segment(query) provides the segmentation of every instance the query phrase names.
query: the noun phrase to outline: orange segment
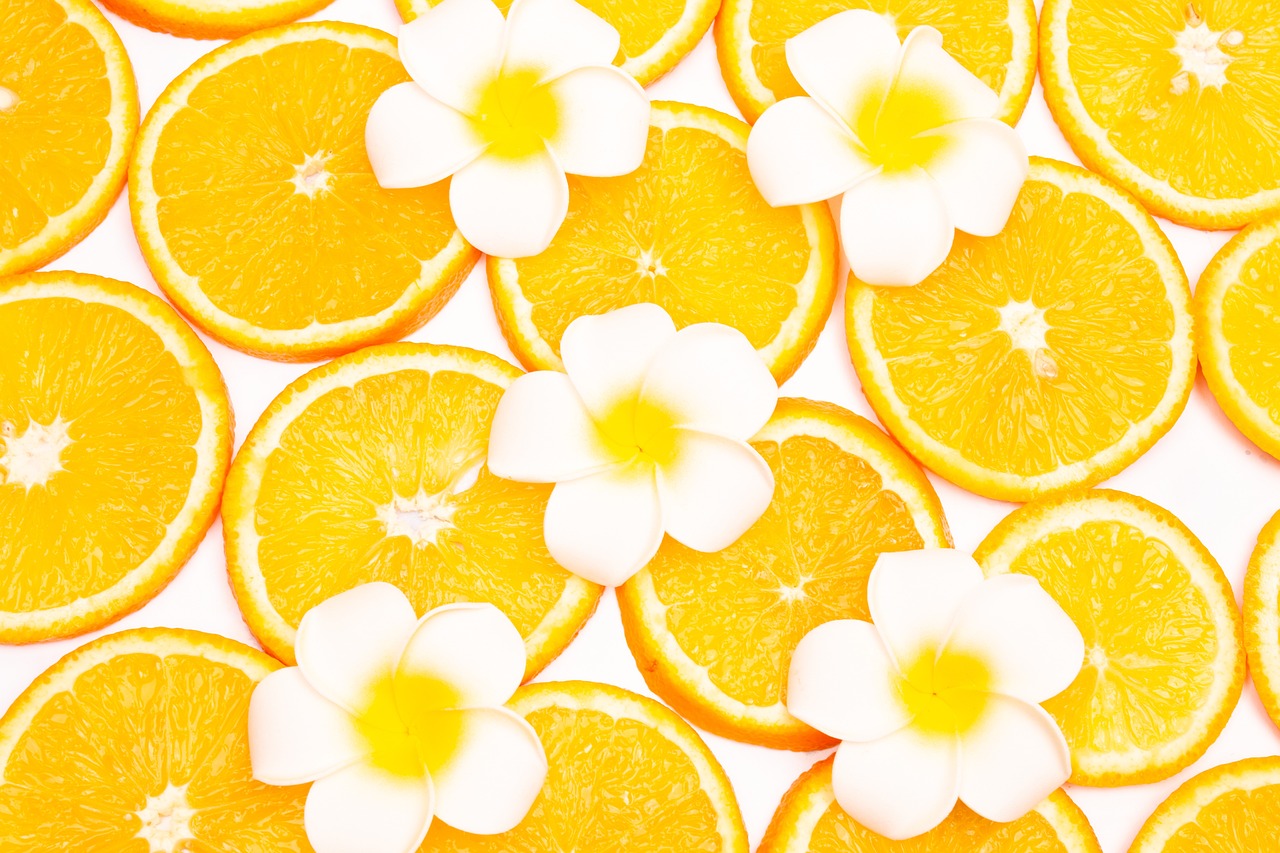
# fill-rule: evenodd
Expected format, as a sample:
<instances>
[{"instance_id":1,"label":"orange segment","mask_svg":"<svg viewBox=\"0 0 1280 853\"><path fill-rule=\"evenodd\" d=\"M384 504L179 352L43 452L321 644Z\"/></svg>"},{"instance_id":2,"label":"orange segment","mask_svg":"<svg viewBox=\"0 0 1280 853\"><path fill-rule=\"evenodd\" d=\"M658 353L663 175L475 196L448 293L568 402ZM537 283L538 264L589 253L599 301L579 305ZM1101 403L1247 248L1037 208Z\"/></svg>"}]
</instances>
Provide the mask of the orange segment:
<instances>
[{"instance_id":1,"label":"orange segment","mask_svg":"<svg viewBox=\"0 0 1280 853\"><path fill-rule=\"evenodd\" d=\"M1130 853L1247 853L1273 849L1280 824L1276 817L1280 810L1280 757L1245 759L1206 770L1185 782L1159 806L1147 820L1130 849Z\"/></svg>"},{"instance_id":2,"label":"orange segment","mask_svg":"<svg viewBox=\"0 0 1280 853\"><path fill-rule=\"evenodd\" d=\"M229 345L263 356L288 360L316 359L402 336L434 315L454 292L479 255L458 235L449 212L447 183L414 190L382 190L365 155L365 124L370 107L384 90L408 79L398 60L395 40L383 32L352 25L327 22L295 25L246 37L207 54L168 87L145 121L134 160L130 192L135 227L146 262L170 298L201 327Z\"/></svg>"},{"instance_id":3,"label":"orange segment","mask_svg":"<svg viewBox=\"0 0 1280 853\"><path fill-rule=\"evenodd\" d=\"M139 26L156 31L194 38L215 39L234 38L256 30L288 23L321 11L333 0L220 0L213 2L206 0L104 0L104 5L112 11Z\"/></svg>"},{"instance_id":4,"label":"orange segment","mask_svg":"<svg viewBox=\"0 0 1280 853\"><path fill-rule=\"evenodd\" d=\"M1273 722L1280 727L1280 546L1280 511L1260 531L1256 547L1251 557L1245 579L1244 600L1244 631L1249 670L1264 706Z\"/></svg>"},{"instance_id":5,"label":"orange segment","mask_svg":"<svg viewBox=\"0 0 1280 853\"><path fill-rule=\"evenodd\" d=\"M834 405L783 398L771 420L752 443L768 462L776 479L775 497L765 515L735 544L717 554L697 553L668 538L652 562L617 591L628 642L649 687L696 725L723 736L780 748L817 749L834 742L790 716L782 704L792 652L801 638L819 624L836 619L869 619L865 589L870 570L880 552L949 546L950 540L937 495L914 462L868 421Z\"/></svg>"}]
</instances>

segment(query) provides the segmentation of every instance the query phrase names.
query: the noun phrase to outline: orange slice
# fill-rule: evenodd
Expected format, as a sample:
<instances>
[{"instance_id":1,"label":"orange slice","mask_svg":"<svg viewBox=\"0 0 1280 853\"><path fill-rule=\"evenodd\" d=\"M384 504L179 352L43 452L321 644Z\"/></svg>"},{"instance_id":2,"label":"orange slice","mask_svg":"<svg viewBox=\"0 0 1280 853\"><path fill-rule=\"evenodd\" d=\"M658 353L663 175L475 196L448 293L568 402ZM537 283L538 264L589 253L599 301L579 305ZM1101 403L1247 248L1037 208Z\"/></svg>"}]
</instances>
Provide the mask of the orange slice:
<instances>
[{"instance_id":1,"label":"orange slice","mask_svg":"<svg viewBox=\"0 0 1280 853\"><path fill-rule=\"evenodd\" d=\"M655 102L645 163L633 174L615 178L570 178L571 198L567 220L548 249L538 256L518 260L488 258L488 274L495 307L506 339L521 362L530 369L560 369L559 342L565 328L575 318L647 301L661 305L680 326L711 320L735 327L749 338L780 381L793 373L814 345L834 299L837 253L832 219L826 204L771 208L761 198L748 172L745 153L748 125L709 108L671 102Z\"/></svg>"},{"instance_id":2,"label":"orange slice","mask_svg":"<svg viewBox=\"0 0 1280 853\"><path fill-rule=\"evenodd\" d=\"M1276 836L1280 828L1280 757L1245 759L1206 770L1185 782L1156 809L1143 826L1129 853L1249 853L1274 849Z\"/></svg>"},{"instance_id":3,"label":"orange slice","mask_svg":"<svg viewBox=\"0 0 1280 853\"><path fill-rule=\"evenodd\" d=\"M1109 786L1150 783L1170 777L1199 758L1220 733L1241 695L1245 670L1240 614L1230 585L1216 561L1194 535L1169 512L1138 497L1115 491L1093 490L1035 502L1013 512L990 533L973 555L988 575L1015 572L1033 576L1070 616L1084 635L1087 656L1080 674L1068 689L1044 704L1058 722L1072 750L1074 784Z\"/></svg>"},{"instance_id":4,"label":"orange slice","mask_svg":"<svg viewBox=\"0 0 1280 853\"><path fill-rule=\"evenodd\" d=\"M484 467L491 419L501 393L520 371L495 356L463 348L400 343L365 349L313 370L285 389L268 407L238 453L229 476L223 507L226 551L233 589L251 630L272 654L291 663L295 631L305 611L338 593L369 581L386 581L402 589L420 613L456 601L491 602L503 610L525 637L531 678L565 648L595 609L602 589L564 571L549 555L543 537L543 518L552 487L498 479Z\"/></svg>"},{"instance_id":5,"label":"orange slice","mask_svg":"<svg viewBox=\"0 0 1280 853\"><path fill-rule=\"evenodd\" d=\"M617 591L626 637L647 684L682 715L704 729L730 738L776 747L801 750L829 747L835 742L786 713L784 693L792 654L801 638L819 624L836 619L867 618L866 586L869 572L880 552L950 546L949 532L936 493L915 463L869 421L833 405L795 399L781 399L772 419L751 442L773 469L776 485L774 501L764 515L737 543L716 554L699 553L667 539L652 562Z\"/></svg>"},{"instance_id":6,"label":"orange slice","mask_svg":"<svg viewBox=\"0 0 1280 853\"><path fill-rule=\"evenodd\" d=\"M1244 632L1249 670L1264 706L1274 723L1280 727L1280 546L1280 512L1277 512L1261 531L1246 572L1244 594Z\"/></svg>"},{"instance_id":7,"label":"orange slice","mask_svg":"<svg viewBox=\"0 0 1280 853\"><path fill-rule=\"evenodd\" d=\"M431 318L453 294L478 257L457 232L449 212L446 184L411 190L383 190L378 184L365 154L365 124L370 107L384 90L408 79L398 57L395 39L383 32L354 25L326 22L294 25L251 35L210 52L168 86L145 120L131 167L130 199L138 242L156 280L179 308L212 336L245 352L285 360L318 359L402 336Z\"/></svg>"},{"instance_id":8,"label":"orange slice","mask_svg":"<svg viewBox=\"0 0 1280 853\"><path fill-rule=\"evenodd\" d=\"M433 853L545 853L549 851L621 851L630 850L714 853L748 853L748 840L730 783L713 755L690 725L653 700L611 686L582 682L553 682L524 686L508 704L537 730L548 756L549 773L544 787L525 820L513 831L493 836L468 835L435 821L421 851Z\"/></svg>"},{"instance_id":9,"label":"orange slice","mask_svg":"<svg viewBox=\"0 0 1280 853\"><path fill-rule=\"evenodd\" d=\"M214 517L232 451L231 413L221 375L205 346L168 305L137 287L98 277L59 272L13 277L0 281L0 453L0 562L5 578L0 585L0 642L32 642L96 629L141 606L167 584L196 549Z\"/></svg>"},{"instance_id":10,"label":"orange slice","mask_svg":"<svg viewBox=\"0 0 1280 853\"><path fill-rule=\"evenodd\" d=\"M928 467L968 490L990 498L1021 501L1104 480L1132 463L1170 429L1188 400L1196 369L1188 282L1174 250L1151 217L1129 196L1090 172L1062 163L1033 157L1030 174L1004 232L991 239L958 234L950 258L918 287L876 288L851 280L847 293L846 324L852 358L867 397L891 434Z\"/></svg>"},{"instance_id":11,"label":"orange slice","mask_svg":"<svg viewBox=\"0 0 1280 853\"><path fill-rule=\"evenodd\" d=\"M156 31L194 38L217 39L234 38L256 30L288 23L315 13L329 5L333 0L103 0L103 5L122 17L139 26Z\"/></svg>"},{"instance_id":12,"label":"orange slice","mask_svg":"<svg viewBox=\"0 0 1280 853\"><path fill-rule=\"evenodd\" d=\"M105 17L87 0L6 0L0 7L0 276L27 271L51 262L81 240L102 221L125 183L127 162L137 129L139 108L133 71L120 38Z\"/></svg>"},{"instance_id":13,"label":"orange slice","mask_svg":"<svg viewBox=\"0 0 1280 853\"><path fill-rule=\"evenodd\" d=\"M109 635L77 649L50 668L23 693L0 721L0 846L7 850L78 851L242 851L256 853L308 850L303 825L304 787L272 787L253 781L249 759L246 716L252 688L279 664L260 652L224 638L189 630L143 629Z\"/></svg>"}]
</instances>

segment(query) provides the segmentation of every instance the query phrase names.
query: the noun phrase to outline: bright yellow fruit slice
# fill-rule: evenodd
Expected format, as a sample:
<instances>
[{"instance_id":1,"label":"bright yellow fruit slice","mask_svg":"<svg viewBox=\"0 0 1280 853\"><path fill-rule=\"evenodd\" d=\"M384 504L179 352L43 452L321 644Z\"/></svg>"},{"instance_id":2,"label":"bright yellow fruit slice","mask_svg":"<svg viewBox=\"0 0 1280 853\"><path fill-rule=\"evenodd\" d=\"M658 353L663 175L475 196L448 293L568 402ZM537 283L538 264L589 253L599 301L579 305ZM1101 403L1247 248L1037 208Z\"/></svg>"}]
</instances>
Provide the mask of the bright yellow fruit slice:
<instances>
[{"instance_id":1,"label":"bright yellow fruit slice","mask_svg":"<svg viewBox=\"0 0 1280 853\"><path fill-rule=\"evenodd\" d=\"M31 642L94 630L141 606L169 582L198 546L215 515L233 445L231 415L222 376L205 346L165 302L136 287L100 277L59 272L33 274L0 280L0 542L0 642Z\"/></svg>"},{"instance_id":2,"label":"bright yellow fruit slice","mask_svg":"<svg viewBox=\"0 0 1280 853\"><path fill-rule=\"evenodd\" d=\"M173 302L207 332L229 345L257 355L286 360L319 359L402 336L432 317L450 298L479 256L458 234L449 212L447 183L413 190L385 190L378 185L365 152L365 127L370 107L384 90L409 78L399 62L395 38L379 30L325 21L293 25L247 36L207 54L168 86L145 120L131 166L130 195L135 231L151 272Z\"/></svg>"},{"instance_id":3,"label":"bright yellow fruit slice","mask_svg":"<svg viewBox=\"0 0 1280 853\"><path fill-rule=\"evenodd\" d=\"M1116 491L1092 490L1035 502L1013 512L989 534L974 554L988 575L1016 572L1034 577L1072 618L1085 638L1086 656L1082 672L1068 689L1044 704L1062 729L1072 750L1074 784L1109 786L1149 783L1165 779L1196 761L1220 733L1241 694L1245 668L1240 614L1230 585L1216 561L1191 531L1167 511L1140 498Z\"/></svg>"},{"instance_id":4,"label":"bright yellow fruit slice","mask_svg":"<svg viewBox=\"0 0 1280 853\"><path fill-rule=\"evenodd\" d=\"M25 271L47 264L81 240L101 222L125 183L127 161L137 132L139 108L133 71L120 38L105 17L87 0L6 0L0 7L0 276Z\"/></svg>"},{"instance_id":5,"label":"bright yellow fruit slice","mask_svg":"<svg viewBox=\"0 0 1280 853\"><path fill-rule=\"evenodd\" d=\"M630 304L653 301L666 309L679 327L698 322L717 322L736 327L752 342L780 381L790 375L812 348L830 310L836 283L837 251L831 214L826 204L772 208L761 198L750 176L745 155L748 125L709 108L671 102L655 102L645 163L634 173L619 178L570 178L571 197L568 218L549 248L538 256L517 260L488 258L488 275L498 318L515 355L530 369L560 369L559 342L565 328L577 316L602 313Z\"/></svg>"},{"instance_id":6,"label":"bright yellow fruit slice","mask_svg":"<svg viewBox=\"0 0 1280 853\"><path fill-rule=\"evenodd\" d=\"M652 562L617 591L627 641L649 686L683 716L708 731L742 741L795 750L826 748L835 742L786 713L784 695L792 653L802 637L819 624L836 619L869 619L865 589L870 570L880 552L951 546L940 502L921 470L899 447L867 420L831 404L783 398L769 423L751 442L775 473L775 496L764 516L737 542L719 553L699 553L668 538Z\"/></svg>"},{"instance_id":7,"label":"bright yellow fruit slice","mask_svg":"<svg viewBox=\"0 0 1280 853\"><path fill-rule=\"evenodd\" d=\"M447 602L490 602L502 609L526 638L529 677L537 673L570 642L594 610L602 590L556 565L543 540L543 516L552 487L501 480L484 468L491 418L503 391L521 372L494 356L469 349L418 344L397 344L368 348L311 371L282 391L256 424L235 459L222 503L226 551L233 588L251 630L273 655L292 662L295 629L308 609L336 594L368 581L386 581L402 589L420 614Z\"/></svg>"},{"instance_id":8,"label":"bright yellow fruit slice","mask_svg":"<svg viewBox=\"0 0 1280 853\"><path fill-rule=\"evenodd\" d=\"M1264 705L1272 720L1280 727L1280 546L1280 511L1264 527L1260 533L1246 573L1244 595L1244 635L1250 673Z\"/></svg>"},{"instance_id":9,"label":"bright yellow fruit slice","mask_svg":"<svg viewBox=\"0 0 1280 853\"><path fill-rule=\"evenodd\" d=\"M333 0L103 0L103 5L136 25L160 32L195 38L216 39L234 38L256 30L288 23L315 13L329 5Z\"/></svg>"},{"instance_id":10,"label":"bright yellow fruit slice","mask_svg":"<svg viewBox=\"0 0 1280 853\"><path fill-rule=\"evenodd\" d=\"M1030 95L1036 67L1036 18L1033 0L724 0L715 28L719 62L732 98L751 123L777 100L805 94L788 69L785 56L785 42L824 19L848 9L870 9L894 21L902 38L913 28L927 24L941 31L947 51L1000 95L1001 118L1013 125L1019 119Z\"/></svg>"},{"instance_id":11,"label":"bright yellow fruit slice","mask_svg":"<svg viewBox=\"0 0 1280 853\"><path fill-rule=\"evenodd\" d=\"M1031 171L1006 228L994 239L958 234L950 258L918 287L876 288L852 280L848 289L846 324L852 358L867 397L892 435L928 467L968 490L990 498L1021 501L1104 480L1133 462L1169 430L1189 399L1196 368L1189 286L1174 250L1152 219L1132 198L1096 175L1066 164L1033 157Z\"/></svg>"},{"instance_id":12,"label":"bright yellow fruit slice","mask_svg":"<svg viewBox=\"0 0 1280 853\"><path fill-rule=\"evenodd\" d=\"M1130 853L1258 853L1275 849L1280 826L1280 757L1245 759L1206 770L1185 782L1159 806L1147 820L1130 849Z\"/></svg>"},{"instance_id":13,"label":"bright yellow fruit slice","mask_svg":"<svg viewBox=\"0 0 1280 853\"><path fill-rule=\"evenodd\" d=\"M467 835L436 821L419 853L523 853L633 851L673 853L748 853L748 840L733 790L719 763L694 730L669 709L652 700L615 687L585 682L551 682L525 686L513 697L509 707L524 715L539 735L548 756L549 773L544 787L525 820L510 832L493 836Z\"/></svg>"},{"instance_id":14,"label":"bright yellow fruit slice","mask_svg":"<svg viewBox=\"0 0 1280 853\"><path fill-rule=\"evenodd\" d=\"M1198 351L1205 377L1220 406L1241 431L1266 452L1280 459L1280 331L1280 217L1273 217L1249 227L1231 239L1213 259L1199 280L1194 297Z\"/></svg>"},{"instance_id":15,"label":"bright yellow fruit slice","mask_svg":"<svg viewBox=\"0 0 1280 853\"><path fill-rule=\"evenodd\" d=\"M146 853L150 851L235 851L261 853L310 850L304 837L303 810L306 787L272 787L253 781L249 760L246 715L253 686L280 665L259 651L221 637L178 629L141 629L109 635L71 652L37 679L0 720L0 848L9 851L79 851L99 853Z\"/></svg>"},{"instance_id":16,"label":"bright yellow fruit slice","mask_svg":"<svg viewBox=\"0 0 1280 853\"><path fill-rule=\"evenodd\" d=\"M926 834L903 841L891 841L859 825L835 801L831 783L832 759L828 758L801 775L781 801L757 853L1103 853L1083 811L1059 788L1029 814L1009 823L995 823L978 816L960 803L944 822Z\"/></svg>"},{"instance_id":17,"label":"bright yellow fruit slice","mask_svg":"<svg viewBox=\"0 0 1280 853\"><path fill-rule=\"evenodd\" d=\"M1125 186L1157 214L1196 228L1237 228L1280 206L1280 31L1275 0L1046 0L1041 17L1042 78L1051 111L1078 156L1089 166Z\"/></svg>"}]
</instances>

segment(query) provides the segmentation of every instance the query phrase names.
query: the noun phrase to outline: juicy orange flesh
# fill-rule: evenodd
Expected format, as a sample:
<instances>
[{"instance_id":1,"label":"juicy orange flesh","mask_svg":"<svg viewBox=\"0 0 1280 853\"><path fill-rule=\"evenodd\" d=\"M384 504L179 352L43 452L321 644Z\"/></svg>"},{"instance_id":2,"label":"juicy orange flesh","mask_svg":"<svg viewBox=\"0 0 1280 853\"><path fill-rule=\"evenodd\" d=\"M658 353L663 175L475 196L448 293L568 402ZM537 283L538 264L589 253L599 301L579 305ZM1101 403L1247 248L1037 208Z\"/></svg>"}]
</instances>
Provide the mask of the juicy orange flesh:
<instances>
[{"instance_id":1,"label":"juicy orange flesh","mask_svg":"<svg viewBox=\"0 0 1280 853\"><path fill-rule=\"evenodd\" d=\"M1222 335L1229 347L1228 356L1231 374L1254 403L1265 410L1273 423L1280 425L1280 387L1274 378L1280 374L1280 239L1261 247L1243 264L1238 280L1230 285L1223 294L1222 315Z\"/></svg>"},{"instance_id":2,"label":"juicy orange flesh","mask_svg":"<svg viewBox=\"0 0 1280 853\"><path fill-rule=\"evenodd\" d=\"M1264 785L1250 790L1232 790L1223 793L1201 807L1195 819L1179 828L1164 845L1164 853L1209 853L1213 851L1258 851L1272 849L1275 844L1276 825L1275 816L1280 809L1280 785Z\"/></svg>"},{"instance_id":3,"label":"juicy orange flesh","mask_svg":"<svg viewBox=\"0 0 1280 853\"><path fill-rule=\"evenodd\" d=\"M365 152L365 127L369 109L383 91L408 79L398 60L379 51L318 39L281 45L237 61L200 82L160 134L153 166L159 225L170 253L184 272L199 279L199 288L222 312L264 328L287 330L366 317L388 308L423 274L423 262L439 255L456 230L447 205L448 182L419 189L386 191L377 184Z\"/></svg>"},{"instance_id":4,"label":"juicy orange flesh","mask_svg":"<svg viewBox=\"0 0 1280 853\"><path fill-rule=\"evenodd\" d=\"M950 258L917 288L876 288L871 320L877 357L885 361L890 382L911 418L927 435L983 468L1025 476L1043 474L1092 457L1122 440L1133 423L1149 417L1162 400L1170 377L1175 319L1157 265L1145 256L1137 230L1100 199L1083 193L1065 194L1053 184L1032 179L1025 185L1004 231L995 238L974 238L958 232Z\"/></svg>"},{"instance_id":5,"label":"juicy orange flesh","mask_svg":"<svg viewBox=\"0 0 1280 853\"><path fill-rule=\"evenodd\" d=\"M1111 0L1073 0L1066 20L1069 73L1087 112L1121 154L1146 173L1184 193L1205 198L1237 198L1280 187L1280 127L1274 119L1280 107L1280 32L1273 5L1261 0L1150 0L1139 3L1116 3Z\"/></svg>"},{"instance_id":6,"label":"juicy orange flesh","mask_svg":"<svg viewBox=\"0 0 1280 853\"><path fill-rule=\"evenodd\" d=\"M136 836L143 825L138 813L172 786L184 790L186 805L195 810L188 823L199 850L231 850L254 853L307 849L303 824L304 787L272 787L253 781L249 759L246 716L253 683L240 669L195 656L134 653L119 656L94 666L77 678L72 689L55 695L38 711L18 741L4 769L0 793L0 848L37 850L86 849L124 853L147 853L151 846Z\"/></svg>"},{"instance_id":7,"label":"juicy orange flesh","mask_svg":"<svg viewBox=\"0 0 1280 853\"><path fill-rule=\"evenodd\" d=\"M175 358L147 325L121 308L64 298L45 298L0 304L0 430L0 564L5 567L5 582L0 584L0 610L21 612L61 606L110 587L154 552L188 498L197 462L195 447L202 425L199 402ZM41 466L49 474L42 483L14 482L22 463L6 462L30 435L54 424L65 425L66 438L55 462Z\"/></svg>"}]
</instances>

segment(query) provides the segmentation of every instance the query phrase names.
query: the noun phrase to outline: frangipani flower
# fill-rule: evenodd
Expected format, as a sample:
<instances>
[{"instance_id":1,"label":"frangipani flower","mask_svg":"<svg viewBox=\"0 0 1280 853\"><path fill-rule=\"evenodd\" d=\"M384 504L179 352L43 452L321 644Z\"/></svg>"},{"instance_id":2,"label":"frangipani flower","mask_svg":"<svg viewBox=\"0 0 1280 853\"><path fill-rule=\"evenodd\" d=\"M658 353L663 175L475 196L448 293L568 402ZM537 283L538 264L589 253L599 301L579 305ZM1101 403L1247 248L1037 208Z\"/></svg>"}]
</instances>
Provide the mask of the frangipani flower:
<instances>
[{"instance_id":1,"label":"frangipani flower","mask_svg":"<svg viewBox=\"0 0 1280 853\"><path fill-rule=\"evenodd\" d=\"M796 718L841 741L831 774L836 800L859 823L896 841L927 832L947 817L959 799L980 816L1003 823L1023 816L1068 779L1072 768L1069 748L1058 726L1040 704L1070 686L1083 664L1084 642L1080 632L1056 602L1029 575L1009 574L986 579L972 558L948 549L881 554L869 578L868 600L872 621L842 620L821 624L798 643L790 669L787 708Z\"/></svg>"},{"instance_id":2,"label":"frangipani flower","mask_svg":"<svg viewBox=\"0 0 1280 853\"><path fill-rule=\"evenodd\" d=\"M375 104L368 118L366 146L378 182L387 189L425 186L452 176L449 199L454 220L466 240L486 254L512 258L538 254L549 245L567 215L569 192L565 173L600 177L626 174L641 166L647 142L651 104L638 82L611 64L620 50L620 36L612 26L572 0L513 0L506 19L491 0L446 0L400 28L399 55L413 81L390 88Z\"/></svg>"},{"instance_id":3,"label":"frangipani flower","mask_svg":"<svg viewBox=\"0 0 1280 853\"><path fill-rule=\"evenodd\" d=\"M595 583L619 586L655 555L665 533L692 549L711 553L730 546L761 516L771 501L775 482L768 464L747 442L770 418L778 400L778 386L761 358L741 332L716 323L693 324L677 332L671 317L657 305L640 304L572 321L561 339L561 355L566 373L539 370L516 379L501 398L492 423L488 464L494 475L525 482L556 483L545 512L544 537L552 556L567 569Z\"/></svg>"},{"instance_id":4,"label":"frangipani flower","mask_svg":"<svg viewBox=\"0 0 1280 853\"><path fill-rule=\"evenodd\" d=\"M456 604L439 607L418 619L405 595L387 583L370 583L337 595L310 610L301 621L294 643L298 665L269 674L255 689L249 707L250 752L254 778L270 785L312 783L303 815L308 838L316 853L414 853L422 842L435 815L459 831L492 835L510 830L523 819L543 786L548 765L538 735L524 719L503 706L523 680L526 661L522 637L505 615L489 604Z\"/></svg>"},{"instance_id":5,"label":"frangipani flower","mask_svg":"<svg viewBox=\"0 0 1280 853\"><path fill-rule=\"evenodd\" d=\"M956 229L978 236L994 236L1004 228L1028 171L1028 155L1016 131L997 119L998 95L943 50L941 34L929 27L916 27L901 44L893 26L882 16L866 10L849 10L826 19L786 42L788 67L810 97L788 98L767 109L751 131L747 149L749 169L763 197L774 207L841 198L839 233L853 273L865 283L880 285L917 285L948 257Z\"/></svg>"}]
</instances>

